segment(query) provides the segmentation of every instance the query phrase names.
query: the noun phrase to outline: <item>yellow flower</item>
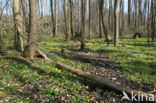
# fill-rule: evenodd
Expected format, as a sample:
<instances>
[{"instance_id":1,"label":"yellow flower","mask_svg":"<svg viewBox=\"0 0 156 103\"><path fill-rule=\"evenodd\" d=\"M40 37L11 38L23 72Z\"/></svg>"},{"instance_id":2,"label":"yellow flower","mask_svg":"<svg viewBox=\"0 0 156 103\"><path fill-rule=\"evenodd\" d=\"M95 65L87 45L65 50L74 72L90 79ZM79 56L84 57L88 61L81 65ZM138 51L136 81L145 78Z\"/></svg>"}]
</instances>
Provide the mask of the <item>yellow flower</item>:
<instances>
[{"instance_id":1,"label":"yellow flower","mask_svg":"<svg viewBox=\"0 0 156 103\"><path fill-rule=\"evenodd\" d=\"M13 85L18 87L19 85L20 84L15 84Z\"/></svg>"},{"instance_id":2,"label":"yellow flower","mask_svg":"<svg viewBox=\"0 0 156 103\"><path fill-rule=\"evenodd\" d=\"M91 98L90 101L93 101L93 98Z\"/></svg>"},{"instance_id":3,"label":"yellow flower","mask_svg":"<svg viewBox=\"0 0 156 103\"><path fill-rule=\"evenodd\" d=\"M44 78L42 77L44 76L39 76L40 79Z\"/></svg>"},{"instance_id":4,"label":"yellow flower","mask_svg":"<svg viewBox=\"0 0 156 103\"><path fill-rule=\"evenodd\" d=\"M28 81L29 80L25 80L26 84Z\"/></svg>"},{"instance_id":5,"label":"yellow flower","mask_svg":"<svg viewBox=\"0 0 156 103\"><path fill-rule=\"evenodd\" d=\"M4 90L4 88L0 88L0 90Z\"/></svg>"},{"instance_id":6,"label":"yellow flower","mask_svg":"<svg viewBox=\"0 0 156 103\"><path fill-rule=\"evenodd\" d=\"M27 97L26 100L29 100L29 97Z\"/></svg>"},{"instance_id":7,"label":"yellow flower","mask_svg":"<svg viewBox=\"0 0 156 103\"><path fill-rule=\"evenodd\" d=\"M0 93L1 94L2 94L1 90Z\"/></svg>"},{"instance_id":8,"label":"yellow flower","mask_svg":"<svg viewBox=\"0 0 156 103\"><path fill-rule=\"evenodd\" d=\"M6 99L5 98L5 102L8 102L10 100Z\"/></svg>"}]
</instances>

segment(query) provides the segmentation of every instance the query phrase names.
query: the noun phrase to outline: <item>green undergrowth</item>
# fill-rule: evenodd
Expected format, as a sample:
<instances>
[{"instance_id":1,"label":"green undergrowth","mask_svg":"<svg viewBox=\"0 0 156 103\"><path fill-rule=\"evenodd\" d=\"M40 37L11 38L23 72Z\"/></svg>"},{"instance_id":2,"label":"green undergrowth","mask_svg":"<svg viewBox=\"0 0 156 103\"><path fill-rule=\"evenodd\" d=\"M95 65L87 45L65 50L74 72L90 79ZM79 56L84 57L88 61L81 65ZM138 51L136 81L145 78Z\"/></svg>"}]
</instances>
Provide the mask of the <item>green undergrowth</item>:
<instances>
[{"instance_id":1,"label":"green undergrowth","mask_svg":"<svg viewBox=\"0 0 156 103\"><path fill-rule=\"evenodd\" d=\"M58 69L53 63L40 59L36 59L33 64L41 68L36 68L31 66L24 61L11 59L0 59L0 102L3 101L13 103L28 103L31 101L35 101L34 98L36 95L38 99L46 100L50 100L51 103L57 102L61 102L61 101L74 103L89 102L99 102L98 99L101 98L101 92L102 90L98 88L94 88L93 90L87 90L88 86L93 86L90 82L65 70ZM156 84L156 42L148 44L145 39L135 39L137 40L129 39L124 39L120 40L120 45L117 47L113 47L113 44L104 42L104 39L95 39L86 41L86 49L87 51L100 53L109 57L109 59L120 62L119 64L114 64L121 67L122 73L128 78L136 82ZM87 63L81 63L75 60L71 60L66 54L73 52L70 48L79 49L81 43L67 42L60 38L54 39L56 38L49 37L38 42L39 46L38 49L42 50L47 53L48 57L54 62L60 62L84 71L91 71L91 64ZM65 48L65 53L61 54L61 48ZM103 96L102 99L106 99Z\"/></svg>"},{"instance_id":2,"label":"green undergrowth","mask_svg":"<svg viewBox=\"0 0 156 103\"><path fill-rule=\"evenodd\" d=\"M97 40L92 40L87 43L87 50L97 52L106 55L111 59L120 62L119 66L122 68L123 74L133 81L135 81L143 83L147 83L156 84L156 42L147 43L147 40L145 39L135 39L137 40L131 39L124 39L120 40L120 45L116 47L114 47L112 43L108 44L107 44L103 42L105 40L101 40L95 39Z\"/></svg>"},{"instance_id":3,"label":"green undergrowth","mask_svg":"<svg viewBox=\"0 0 156 103\"><path fill-rule=\"evenodd\" d=\"M53 64L43 60L38 60L33 64L35 65L40 67L41 68L36 68L29 65L27 62L19 60L15 60L10 58L11 59L5 59L0 61L1 66L0 71L0 75L1 79L0 84L0 99L6 102L13 103L17 102L18 103L23 103L32 102L34 98L33 99L33 95L37 95L37 97L42 99L45 100L50 100L50 102L58 102L58 103L62 101L67 102L71 102L75 103L82 102L88 102L90 101L97 102L97 100L93 98L100 96L99 95L100 88L99 90L98 88L91 92L86 89L86 86L91 85L91 84L82 78L77 76L76 75L64 70L59 69ZM69 63L73 64L72 62Z\"/></svg>"},{"instance_id":4,"label":"green undergrowth","mask_svg":"<svg viewBox=\"0 0 156 103\"><path fill-rule=\"evenodd\" d=\"M156 84L156 42L147 43L147 40L145 39L121 39L120 41L120 45L116 47L113 46L113 43L108 43L104 42L104 39L95 39L91 40L88 40L86 43L86 50L92 52L96 52L107 56L112 60L120 62L119 66L122 68L122 71L125 76L131 80L143 83L147 83ZM61 61L60 60L59 57L65 57L64 58L65 64L71 65L68 62L72 61L73 63L77 63L70 66L84 68L84 66L87 71L91 70L89 69L91 65L86 63L82 65L82 67L77 64L78 62L77 61L73 61L67 58L62 54L60 53L61 49L62 48L66 48L66 53L71 52L73 51L68 48L75 47L74 49L79 49L80 45L79 43L75 43L65 42L63 40L59 39L50 39L47 41L42 41L41 40L40 45L43 45L39 48L41 49L48 52L58 52L54 54L56 55L48 55L52 58L54 57L52 56L57 56L59 58L55 60Z\"/></svg>"}]
</instances>

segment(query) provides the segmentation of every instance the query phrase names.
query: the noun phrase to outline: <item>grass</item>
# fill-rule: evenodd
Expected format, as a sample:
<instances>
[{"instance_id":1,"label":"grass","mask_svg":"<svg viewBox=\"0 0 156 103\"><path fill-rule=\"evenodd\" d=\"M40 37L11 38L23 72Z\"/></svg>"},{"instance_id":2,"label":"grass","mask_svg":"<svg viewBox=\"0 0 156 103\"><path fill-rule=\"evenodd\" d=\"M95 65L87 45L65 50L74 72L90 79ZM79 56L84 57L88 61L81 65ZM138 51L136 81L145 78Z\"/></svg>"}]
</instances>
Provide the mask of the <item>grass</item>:
<instances>
[{"instance_id":1,"label":"grass","mask_svg":"<svg viewBox=\"0 0 156 103\"><path fill-rule=\"evenodd\" d=\"M122 68L123 74L127 76L130 79L134 81L145 83L147 83L156 84L156 51L155 53L156 47L156 42L151 42L153 43L148 44L145 39L139 39L135 40L131 39L124 39L120 41L121 45L117 47L113 47L112 43L108 46L107 44L103 43L103 40L92 40L91 43L87 43L87 49L93 51L101 53L105 55L106 55L113 60L120 61L120 64L119 64ZM97 44L98 43L100 44Z\"/></svg>"},{"instance_id":2,"label":"grass","mask_svg":"<svg viewBox=\"0 0 156 103\"><path fill-rule=\"evenodd\" d=\"M98 100L101 96L101 89L97 88L91 91L87 89L87 86L92 84L84 79L73 74L65 70L58 69L55 65L46 61L39 59L35 59L34 65L40 66L40 68L35 68L31 66L24 62L18 60L8 59L0 59L0 103L2 99L4 102L16 103L14 102L20 103L24 102L25 103L32 101L34 96L42 100L51 100L51 102L61 102L61 101L77 103L84 102L98 102ZM117 65L122 68L122 73L128 78L136 82L156 84L156 42L150 43L150 46L147 44L145 39L139 39L135 40L129 39L123 39L120 41L121 45L117 47L113 47L113 45L105 43L103 39L96 39L92 40L88 40L86 44L86 50L97 52L108 56L110 59L121 62ZM38 49L42 50L46 52L57 52L55 53L48 53L48 57L49 57L54 61L58 61L81 70L90 71L91 64L87 63L79 63L78 61L69 59L60 53L61 48L65 48L69 47L74 46L78 49L80 44L76 44L68 42L64 42L63 39L57 38L58 39L52 38L45 38L47 39L40 40ZM71 50L67 49L66 52L72 52ZM101 98L104 99L106 98Z\"/></svg>"},{"instance_id":3,"label":"grass","mask_svg":"<svg viewBox=\"0 0 156 103\"><path fill-rule=\"evenodd\" d=\"M87 50L100 53L105 55L107 56L111 59L120 62L119 66L121 67L124 75L125 75L131 80L139 82L146 83L156 84L156 42L147 43L147 40L145 39L135 39L137 40L131 39L121 39L120 42L120 46L116 47L113 46L113 44L108 44L104 42L104 39L96 39L92 40L88 40L86 44L86 50ZM75 44L64 42L61 40L56 39L54 40L42 41L41 40L40 45L43 45L45 42L47 45L42 46L39 48L45 51L51 51L50 47L51 48L55 48L55 51L60 51L60 47L64 46L64 48L66 47L80 45L81 44ZM69 50L67 50L67 52L72 52ZM72 65L70 66L75 66L76 64ZM79 46L76 48L77 50ZM89 68L90 66L86 67ZM59 58L58 61L60 61ZM68 62L67 63L69 66ZM88 65L90 64L85 64ZM59 56L58 54L57 56Z\"/></svg>"}]
</instances>

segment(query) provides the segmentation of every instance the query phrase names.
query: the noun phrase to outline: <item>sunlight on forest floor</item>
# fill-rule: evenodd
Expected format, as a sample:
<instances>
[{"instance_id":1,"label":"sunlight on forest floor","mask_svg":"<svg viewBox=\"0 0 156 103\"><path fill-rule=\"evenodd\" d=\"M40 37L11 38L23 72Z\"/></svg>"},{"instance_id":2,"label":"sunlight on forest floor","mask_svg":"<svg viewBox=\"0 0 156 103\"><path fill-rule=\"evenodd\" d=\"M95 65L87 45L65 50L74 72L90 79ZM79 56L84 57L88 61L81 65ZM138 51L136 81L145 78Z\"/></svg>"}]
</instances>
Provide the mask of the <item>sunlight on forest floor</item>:
<instances>
[{"instance_id":1,"label":"sunlight on forest floor","mask_svg":"<svg viewBox=\"0 0 156 103\"><path fill-rule=\"evenodd\" d=\"M2 98L2 101L8 102L9 101L13 103L15 102L44 101L49 100L52 102L59 102L63 101L68 102L87 102L91 101L96 102L104 101L108 100L110 102L114 100L109 97L107 98L108 95L107 91L96 88L89 82L80 77L77 76L67 71L59 69L53 64L48 62L44 60L36 59L35 64L41 67L37 69L22 61L10 59L0 59L0 98ZM113 47L113 44L109 44L105 43L103 39L96 39L92 40L88 40L86 43L86 53L98 53L102 54L106 56L111 60L119 62L118 64L111 64L120 68L122 74L127 78L135 82L142 83L156 84L156 51L156 41L148 45L145 39L139 39L135 40L131 39L124 39L119 42L122 44L118 47ZM92 72L91 67L92 67L91 63L87 62L78 61L74 59L71 59L69 54L79 49L79 43L69 42L64 42L63 39L58 39L48 38L39 42L39 49L45 51L49 57L54 61L58 61L81 70L86 71ZM120 99L122 95L111 92L110 94L116 97ZM61 48L65 48L65 53L61 53ZM147 89L151 90L154 88L149 88ZM102 72L107 74L107 71ZM106 92L106 94L103 92L104 91Z\"/></svg>"}]
</instances>

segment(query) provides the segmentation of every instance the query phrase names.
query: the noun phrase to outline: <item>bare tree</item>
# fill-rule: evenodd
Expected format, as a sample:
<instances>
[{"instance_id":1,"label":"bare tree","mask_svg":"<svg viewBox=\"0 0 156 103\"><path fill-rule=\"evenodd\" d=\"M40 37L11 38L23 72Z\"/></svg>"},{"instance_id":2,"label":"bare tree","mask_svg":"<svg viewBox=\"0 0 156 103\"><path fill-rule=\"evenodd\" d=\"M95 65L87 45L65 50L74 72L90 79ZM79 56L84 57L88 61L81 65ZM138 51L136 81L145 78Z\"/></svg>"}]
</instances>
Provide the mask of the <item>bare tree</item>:
<instances>
[{"instance_id":1,"label":"bare tree","mask_svg":"<svg viewBox=\"0 0 156 103\"><path fill-rule=\"evenodd\" d=\"M86 6L86 0L81 0L81 46L80 50L84 50L85 46L85 23L86 25L85 21L85 18L86 14L85 16Z\"/></svg>"},{"instance_id":2,"label":"bare tree","mask_svg":"<svg viewBox=\"0 0 156 103\"><path fill-rule=\"evenodd\" d=\"M155 37L155 17L154 14L155 16L154 12L155 14L154 9L154 0L151 0L151 31L152 41L154 41Z\"/></svg>"},{"instance_id":3,"label":"bare tree","mask_svg":"<svg viewBox=\"0 0 156 103\"><path fill-rule=\"evenodd\" d=\"M24 27L23 29L23 22L22 13L21 9L22 11L21 6L21 0L14 0L13 5L14 3L13 7L14 15L14 20L15 32L16 30L15 34L14 45L15 49L19 51L23 51L23 38L22 40L23 31Z\"/></svg>"},{"instance_id":4,"label":"bare tree","mask_svg":"<svg viewBox=\"0 0 156 103\"><path fill-rule=\"evenodd\" d=\"M130 26L130 22L131 18L129 17L131 17L130 13L131 15L131 0L128 0L128 28Z\"/></svg>"},{"instance_id":5,"label":"bare tree","mask_svg":"<svg viewBox=\"0 0 156 103\"><path fill-rule=\"evenodd\" d=\"M67 23L66 10L66 0L62 0L64 1L63 4L64 17L64 22L65 24L64 29L67 42L69 40L69 36L68 31Z\"/></svg>"},{"instance_id":6,"label":"bare tree","mask_svg":"<svg viewBox=\"0 0 156 103\"><path fill-rule=\"evenodd\" d=\"M119 20L117 9L118 11L118 0L115 0L114 11L115 20L114 18L115 29L114 27L115 31L114 36L114 46L116 46L120 43L118 42L119 36L119 22L118 18Z\"/></svg>"},{"instance_id":7,"label":"bare tree","mask_svg":"<svg viewBox=\"0 0 156 103\"><path fill-rule=\"evenodd\" d=\"M54 37L56 37L57 31L57 8L56 10L57 6L57 0L55 0L55 14L54 27Z\"/></svg>"},{"instance_id":8,"label":"bare tree","mask_svg":"<svg viewBox=\"0 0 156 103\"><path fill-rule=\"evenodd\" d=\"M53 1L54 0L50 0L51 8L51 16L53 27L53 31L52 29L53 33L53 37L56 37L57 25L57 15L56 10L57 6L56 8L57 2L56 0L55 1L55 5Z\"/></svg>"},{"instance_id":9,"label":"bare tree","mask_svg":"<svg viewBox=\"0 0 156 103\"><path fill-rule=\"evenodd\" d=\"M150 25L150 1L148 1L148 19L147 28L148 32L147 37L147 41L149 44L150 40L150 33L151 31L150 28L151 30Z\"/></svg>"},{"instance_id":10,"label":"bare tree","mask_svg":"<svg viewBox=\"0 0 156 103\"><path fill-rule=\"evenodd\" d=\"M89 1L88 5L89 4L88 8L89 6L89 39L91 39L91 0L87 0Z\"/></svg>"},{"instance_id":11,"label":"bare tree","mask_svg":"<svg viewBox=\"0 0 156 103\"><path fill-rule=\"evenodd\" d=\"M73 16L74 12L73 14L74 10L73 5L73 0L69 0L70 6L70 27L71 39L74 39L73 24Z\"/></svg>"},{"instance_id":12,"label":"bare tree","mask_svg":"<svg viewBox=\"0 0 156 103\"><path fill-rule=\"evenodd\" d=\"M108 31L105 23L103 17L104 19L103 12L104 4L104 0L99 0L99 10L102 23L103 29L105 36L106 41L109 41L108 35Z\"/></svg>"},{"instance_id":13,"label":"bare tree","mask_svg":"<svg viewBox=\"0 0 156 103\"><path fill-rule=\"evenodd\" d=\"M36 36L37 28L37 22L36 24L37 20L37 1L35 0L29 0L29 8L30 12L29 17L30 18L29 21L29 30L28 39L28 43L26 47L25 54L26 57L30 57L31 59L35 59L34 58L36 55L36 44L37 34Z\"/></svg>"}]
</instances>

